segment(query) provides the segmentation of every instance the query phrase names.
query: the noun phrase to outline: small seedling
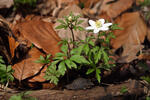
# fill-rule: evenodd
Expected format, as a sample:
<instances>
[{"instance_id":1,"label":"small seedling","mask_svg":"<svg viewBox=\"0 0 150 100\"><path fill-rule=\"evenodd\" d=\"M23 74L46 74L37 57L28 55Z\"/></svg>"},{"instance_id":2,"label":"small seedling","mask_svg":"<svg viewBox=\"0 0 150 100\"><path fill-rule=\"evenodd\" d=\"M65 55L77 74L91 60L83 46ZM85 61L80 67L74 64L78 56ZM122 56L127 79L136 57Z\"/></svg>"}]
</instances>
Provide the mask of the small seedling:
<instances>
[{"instance_id":1,"label":"small seedling","mask_svg":"<svg viewBox=\"0 0 150 100\"><path fill-rule=\"evenodd\" d=\"M11 66L9 64L7 67L3 59L2 60L2 56L0 56L0 85L1 83L4 87L4 89L6 89L10 81L11 83L14 79L13 75L11 74L15 71L13 71Z\"/></svg>"}]
</instances>

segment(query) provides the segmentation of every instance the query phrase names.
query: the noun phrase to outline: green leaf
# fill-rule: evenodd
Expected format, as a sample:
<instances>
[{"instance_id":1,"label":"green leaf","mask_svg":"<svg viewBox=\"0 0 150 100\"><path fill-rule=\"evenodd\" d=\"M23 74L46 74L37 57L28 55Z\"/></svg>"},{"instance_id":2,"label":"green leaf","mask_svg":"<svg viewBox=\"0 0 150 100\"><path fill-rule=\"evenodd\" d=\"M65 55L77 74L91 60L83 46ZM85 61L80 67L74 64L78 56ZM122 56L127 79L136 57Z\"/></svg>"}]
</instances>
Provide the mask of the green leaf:
<instances>
[{"instance_id":1,"label":"green leaf","mask_svg":"<svg viewBox=\"0 0 150 100\"><path fill-rule=\"evenodd\" d=\"M82 51L83 47L83 45L81 45L77 48L73 48L70 53L72 55L80 55Z\"/></svg>"},{"instance_id":2,"label":"green leaf","mask_svg":"<svg viewBox=\"0 0 150 100\"><path fill-rule=\"evenodd\" d=\"M128 90L126 86L123 86L120 91L120 93L124 94L124 93L128 92Z\"/></svg>"},{"instance_id":3,"label":"green leaf","mask_svg":"<svg viewBox=\"0 0 150 100\"><path fill-rule=\"evenodd\" d=\"M96 77L99 83L100 83L101 78L100 73L101 73L100 69L97 68L96 71Z\"/></svg>"},{"instance_id":4,"label":"green leaf","mask_svg":"<svg viewBox=\"0 0 150 100\"><path fill-rule=\"evenodd\" d=\"M123 28L118 27L118 24L113 24L111 27L112 30L123 30Z\"/></svg>"},{"instance_id":5,"label":"green leaf","mask_svg":"<svg viewBox=\"0 0 150 100\"><path fill-rule=\"evenodd\" d=\"M58 26L54 29L62 29L62 28L66 29L68 27L66 26L61 24L61 25Z\"/></svg>"},{"instance_id":6,"label":"green leaf","mask_svg":"<svg viewBox=\"0 0 150 100\"><path fill-rule=\"evenodd\" d=\"M150 100L150 97L148 96L147 95L146 100Z\"/></svg>"},{"instance_id":7,"label":"green leaf","mask_svg":"<svg viewBox=\"0 0 150 100\"><path fill-rule=\"evenodd\" d=\"M87 70L89 71L86 72L87 75L90 74L96 70L93 68L91 68Z\"/></svg>"},{"instance_id":8,"label":"green leaf","mask_svg":"<svg viewBox=\"0 0 150 100\"><path fill-rule=\"evenodd\" d=\"M58 54L57 52L55 56L58 57L62 57L67 56L63 53L59 52Z\"/></svg>"},{"instance_id":9,"label":"green leaf","mask_svg":"<svg viewBox=\"0 0 150 100\"><path fill-rule=\"evenodd\" d=\"M142 76L141 79L145 80L149 85L150 83L150 77L148 76Z\"/></svg>"},{"instance_id":10,"label":"green leaf","mask_svg":"<svg viewBox=\"0 0 150 100\"><path fill-rule=\"evenodd\" d=\"M71 60L77 63L82 64L89 64L89 62L83 57L85 56L76 55L72 55L74 56L71 56L70 60Z\"/></svg>"},{"instance_id":11,"label":"green leaf","mask_svg":"<svg viewBox=\"0 0 150 100\"><path fill-rule=\"evenodd\" d=\"M96 65L101 58L102 52L100 49L97 54L96 53L94 57L95 61L95 63Z\"/></svg>"},{"instance_id":12,"label":"green leaf","mask_svg":"<svg viewBox=\"0 0 150 100\"><path fill-rule=\"evenodd\" d=\"M61 46L61 51L65 53L66 55L68 51L68 45L64 44Z\"/></svg>"},{"instance_id":13,"label":"green leaf","mask_svg":"<svg viewBox=\"0 0 150 100\"><path fill-rule=\"evenodd\" d=\"M81 31L85 30L84 29L83 27L79 26L77 26L77 29Z\"/></svg>"},{"instance_id":14,"label":"green leaf","mask_svg":"<svg viewBox=\"0 0 150 100\"><path fill-rule=\"evenodd\" d=\"M57 56L52 59L54 60L60 60L58 61L64 60L64 57L60 57L58 56L57 58Z\"/></svg>"},{"instance_id":15,"label":"green leaf","mask_svg":"<svg viewBox=\"0 0 150 100\"><path fill-rule=\"evenodd\" d=\"M78 25L84 22L84 20L80 20L77 22L77 26Z\"/></svg>"},{"instance_id":16,"label":"green leaf","mask_svg":"<svg viewBox=\"0 0 150 100\"><path fill-rule=\"evenodd\" d=\"M73 68L72 67L76 69L77 67L77 65L73 62L71 60L67 59L66 61L65 59L65 62L69 69Z\"/></svg>"},{"instance_id":17,"label":"green leaf","mask_svg":"<svg viewBox=\"0 0 150 100\"><path fill-rule=\"evenodd\" d=\"M63 20L59 19L57 21L64 25L66 24Z\"/></svg>"},{"instance_id":18,"label":"green leaf","mask_svg":"<svg viewBox=\"0 0 150 100\"><path fill-rule=\"evenodd\" d=\"M22 100L22 97L19 95L13 95L15 96L11 96L9 100Z\"/></svg>"},{"instance_id":19,"label":"green leaf","mask_svg":"<svg viewBox=\"0 0 150 100\"><path fill-rule=\"evenodd\" d=\"M64 75L67 69L66 68L65 62L64 61L60 62L60 64L58 65L58 69L62 76L63 75Z\"/></svg>"},{"instance_id":20,"label":"green leaf","mask_svg":"<svg viewBox=\"0 0 150 100\"><path fill-rule=\"evenodd\" d=\"M109 62L109 58L107 54L103 49L102 51L103 57L105 65L107 65L107 67L110 67Z\"/></svg>"},{"instance_id":21,"label":"green leaf","mask_svg":"<svg viewBox=\"0 0 150 100\"><path fill-rule=\"evenodd\" d=\"M87 55L90 49L88 44L85 44L83 48L83 50L85 53Z\"/></svg>"}]
</instances>

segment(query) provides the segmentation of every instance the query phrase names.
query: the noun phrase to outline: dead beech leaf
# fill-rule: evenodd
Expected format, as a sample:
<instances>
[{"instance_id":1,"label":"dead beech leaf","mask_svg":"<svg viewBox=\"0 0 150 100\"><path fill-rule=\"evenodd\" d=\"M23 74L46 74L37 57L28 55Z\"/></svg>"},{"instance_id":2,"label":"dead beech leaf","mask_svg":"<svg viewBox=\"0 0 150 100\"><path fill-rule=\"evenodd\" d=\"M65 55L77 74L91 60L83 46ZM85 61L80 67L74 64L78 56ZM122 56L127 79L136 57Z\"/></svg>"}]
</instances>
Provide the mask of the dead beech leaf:
<instances>
[{"instance_id":1,"label":"dead beech leaf","mask_svg":"<svg viewBox=\"0 0 150 100\"><path fill-rule=\"evenodd\" d=\"M43 66L43 65L39 63L35 63L35 61L39 59L40 55L44 55L36 48L32 48L24 58L23 60L17 63L13 66L12 67L15 72L13 74L15 78L19 80L23 80L27 78L31 77L35 75L40 71Z\"/></svg>"},{"instance_id":2,"label":"dead beech leaf","mask_svg":"<svg viewBox=\"0 0 150 100\"><path fill-rule=\"evenodd\" d=\"M104 0L102 5L101 8L100 13L106 13L110 18L114 18L121 14L123 12L131 7L134 1L135 0ZM111 2L113 3L108 3Z\"/></svg>"},{"instance_id":3,"label":"dead beech leaf","mask_svg":"<svg viewBox=\"0 0 150 100\"><path fill-rule=\"evenodd\" d=\"M61 11L60 12L58 15L59 18L64 18L62 17L67 16L72 12L76 15L82 15L82 11L80 7L79 9L79 6L78 6L74 4L75 5L72 5L68 6Z\"/></svg>"},{"instance_id":4,"label":"dead beech leaf","mask_svg":"<svg viewBox=\"0 0 150 100\"><path fill-rule=\"evenodd\" d=\"M47 67L48 66L44 66L44 67L37 75L27 81L31 82L45 82L46 80L44 78Z\"/></svg>"},{"instance_id":5,"label":"dead beech leaf","mask_svg":"<svg viewBox=\"0 0 150 100\"><path fill-rule=\"evenodd\" d=\"M9 8L14 4L13 0L0 0L0 8Z\"/></svg>"},{"instance_id":6,"label":"dead beech leaf","mask_svg":"<svg viewBox=\"0 0 150 100\"><path fill-rule=\"evenodd\" d=\"M49 54L50 52L52 55L56 55L54 54L60 51L60 49L58 45L57 45L60 40L59 36L56 33L53 28L51 23L45 22L41 20L32 20L28 21L24 21L26 22L20 24L20 29L19 27L20 34L22 34L24 38L31 42L32 43L37 47L44 50L45 52Z\"/></svg>"},{"instance_id":7,"label":"dead beech leaf","mask_svg":"<svg viewBox=\"0 0 150 100\"><path fill-rule=\"evenodd\" d=\"M114 35L117 37L111 41L113 48L117 49L121 47L122 45L123 47L123 52L122 56L127 56L131 59L127 61L130 62L132 58L133 61L134 58L130 57L128 56L136 55L139 50L142 49L140 45L144 42L145 37L147 33L147 27L145 23L141 17L140 16L139 12L134 12L132 13L126 13L116 19L115 23L117 23L120 25L118 26L124 29L122 30L118 30L114 31ZM129 51L133 50L132 51L132 52ZM134 54L131 54L132 53Z\"/></svg>"},{"instance_id":8,"label":"dead beech leaf","mask_svg":"<svg viewBox=\"0 0 150 100\"><path fill-rule=\"evenodd\" d=\"M15 53L15 49L18 47L19 43L12 37L8 37L9 45L10 50L11 54L12 59L13 58Z\"/></svg>"}]
</instances>

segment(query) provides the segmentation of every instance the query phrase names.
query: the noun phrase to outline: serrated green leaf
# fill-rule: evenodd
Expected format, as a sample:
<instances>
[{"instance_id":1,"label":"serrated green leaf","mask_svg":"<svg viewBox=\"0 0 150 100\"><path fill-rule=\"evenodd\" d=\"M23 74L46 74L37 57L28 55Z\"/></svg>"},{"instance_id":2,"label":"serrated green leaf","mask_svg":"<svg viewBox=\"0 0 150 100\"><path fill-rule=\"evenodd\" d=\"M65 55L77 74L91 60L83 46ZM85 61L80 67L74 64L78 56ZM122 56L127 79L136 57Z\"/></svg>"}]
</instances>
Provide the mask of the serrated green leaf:
<instances>
[{"instance_id":1,"label":"serrated green leaf","mask_svg":"<svg viewBox=\"0 0 150 100\"><path fill-rule=\"evenodd\" d=\"M101 58L102 54L101 50L100 49L97 54L94 56L95 62L96 65Z\"/></svg>"},{"instance_id":2,"label":"serrated green leaf","mask_svg":"<svg viewBox=\"0 0 150 100\"><path fill-rule=\"evenodd\" d=\"M101 74L100 69L97 68L96 71L96 77L99 83L100 83L101 78L100 74L100 72Z\"/></svg>"},{"instance_id":3,"label":"serrated green leaf","mask_svg":"<svg viewBox=\"0 0 150 100\"><path fill-rule=\"evenodd\" d=\"M82 64L89 64L89 62L82 56L78 55L75 55L71 56L70 60L71 60L77 63Z\"/></svg>"},{"instance_id":4,"label":"serrated green leaf","mask_svg":"<svg viewBox=\"0 0 150 100\"><path fill-rule=\"evenodd\" d=\"M74 68L76 69L77 67L77 65L73 62L71 60L67 59L66 61L65 59L65 62L69 69Z\"/></svg>"},{"instance_id":5,"label":"serrated green leaf","mask_svg":"<svg viewBox=\"0 0 150 100\"><path fill-rule=\"evenodd\" d=\"M59 19L57 21L64 25L66 24L63 20Z\"/></svg>"},{"instance_id":6,"label":"serrated green leaf","mask_svg":"<svg viewBox=\"0 0 150 100\"><path fill-rule=\"evenodd\" d=\"M61 51L65 53L66 55L68 51L68 45L63 44L61 47Z\"/></svg>"},{"instance_id":7,"label":"serrated green leaf","mask_svg":"<svg viewBox=\"0 0 150 100\"><path fill-rule=\"evenodd\" d=\"M83 47L83 45L81 45L77 48L73 48L70 53L72 55L80 55L82 51Z\"/></svg>"},{"instance_id":8,"label":"serrated green leaf","mask_svg":"<svg viewBox=\"0 0 150 100\"><path fill-rule=\"evenodd\" d=\"M62 28L66 29L68 27L66 26L61 24L61 25L58 26L54 29L64 29Z\"/></svg>"},{"instance_id":9,"label":"serrated green leaf","mask_svg":"<svg viewBox=\"0 0 150 100\"><path fill-rule=\"evenodd\" d=\"M58 57L62 57L67 56L63 53L59 52L58 54L57 52L55 56Z\"/></svg>"},{"instance_id":10,"label":"serrated green leaf","mask_svg":"<svg viewBox=\"0 0 150 100\"><path fill-rule=\"evenodd\" d=\"M58 66L58 71L62 74L60 75L64 75L67 69L66 68L65 62L64 61L60 62L60 64Z\"/></svg>"},{"instance_id":11,"label":"serrated green leaf","mask_svg":"<svg viewBox=\"0 0 150 100\"><path fill-rule=\"evenodd\" d=\"M12 67L10 66L11 65L7 66L7 72L11 72L12 71Z\"/></svg>"},{"instance_id":12,"label":"serrated green leaf","mask_svg":"<svg viewBox=\"0 0 150 100\"><path fill-rule=\"evenodd\" d=\"M91 68L87 70L89 71L86 72L87 75L90 74L96 70L93 68Z\"/></svg>"},{"instance_id":13,"label":"serrated green leaf","mask_svg":"<svg viewBox=\"0 0 150 100\"><path fill-rule=\"evenodd\" d=\"M87 55L90 49L88 44L85 44L83 48L83 50L85 53Z\"/></svg>"}]
</instances>

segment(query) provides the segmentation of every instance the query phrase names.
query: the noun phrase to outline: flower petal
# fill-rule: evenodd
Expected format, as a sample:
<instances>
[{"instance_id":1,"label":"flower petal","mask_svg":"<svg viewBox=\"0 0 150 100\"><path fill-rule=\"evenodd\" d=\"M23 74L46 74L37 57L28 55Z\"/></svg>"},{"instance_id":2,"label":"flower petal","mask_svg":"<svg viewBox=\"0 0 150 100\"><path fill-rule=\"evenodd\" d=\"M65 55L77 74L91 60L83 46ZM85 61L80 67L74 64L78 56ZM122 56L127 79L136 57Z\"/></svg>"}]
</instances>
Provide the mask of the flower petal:
<instances>
[{"instance_id":1,"label":"flower petal","mask_svg":"<svg viewBox=\"0 0 150 100\"><path fill-rule=\"evenodd\" d=\"M86 30L93 30L95 28L91 26L88 27L86 27Z\"/></svg>"},{"instance_id":2,"label":"flower petal","mask_svg":"<svg viewBox=\"0 0 150 100\"><path fill-rule=\"evenodd\" d=\"M106 22L104 21L106 20L102 19L97 20L100 21L102 25Z\"/></svg>"},{"instance_id":3,"label":"flower petal","mask_svg":"<svg viewBox=\"0 0 150 100\"><path fill-rule=\"evenodd\" d=\"M99 30L106 31L110 29L107 27L101 27Z\"/></svg>"},{"instance_id":4,"label":"flower petal","mask_svg":"<svg viewBox=\"0 0 150 100\"><path fill-rule=\"evenodd\" d=\"M98 33L100 30L101 29L95 28L94 31L94 33Z\"/></svg>"},{"instance_id":5,"label":"flower petal","mask_svg":"<svg viewBox=\"0 0 150 100\"><path fill-rule=\"evenodd\" d=\"M89 24L92 26L95 26L95 21L91 20L89 20Z\"/></svg>"},{"instance_id":6,"label":"flower petal","mask_svg":"<svg viewBox=\"0 0 150 100\"><path fill-rule=\"evenodd\" d=\"M112 25L112 23L107 23L103 24L103 27L108 27Z\"/></svg>"}]
</instances>

